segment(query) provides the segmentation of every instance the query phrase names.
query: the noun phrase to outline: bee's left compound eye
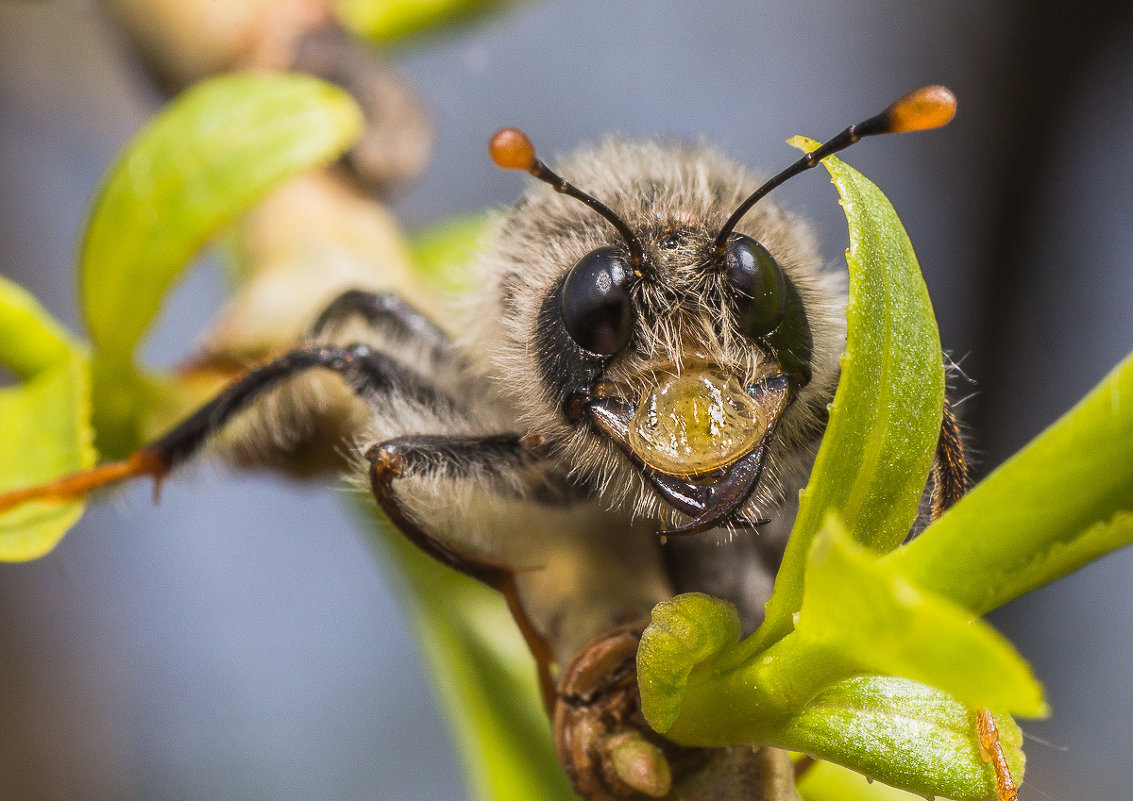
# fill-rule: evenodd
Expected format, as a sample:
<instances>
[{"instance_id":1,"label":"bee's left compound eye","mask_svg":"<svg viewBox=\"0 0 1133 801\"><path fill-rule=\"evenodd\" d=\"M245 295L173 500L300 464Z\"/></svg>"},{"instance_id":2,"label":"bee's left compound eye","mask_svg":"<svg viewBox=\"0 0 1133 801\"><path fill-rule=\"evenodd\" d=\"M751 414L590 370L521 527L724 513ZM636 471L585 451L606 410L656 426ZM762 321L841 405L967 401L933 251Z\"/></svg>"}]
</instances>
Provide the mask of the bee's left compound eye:
<instances>
[{"instance_id":1,"label":"bee's left compound eye","mask_svg":"<svg viewBox=\"0 0 1133 801\"><path fill-rule=\"evenodd\" d=\"M786 280L782 270L766 248L750 237L733 233L723 257L727 280L733 291L733 299L739 319L739 325L743 334L749 337L761 337L767 335L778 326L785 316L787 296Z\"/></svg>"},{"instance_id":2,"label":"bee's left compound eye","mask_svg":"<svg viewBox=\"0 0 1133 801\"><path fill-rule=\"evenodd\" d=\"M571 338L583 349L599 355L612 356L625 349L632 337L633 309L628 286L635 273L628 261L613 248L604 247L594 250L585 256L570 270L561 288L561 312L564 325Z\"/></svg>"}]
</instances>

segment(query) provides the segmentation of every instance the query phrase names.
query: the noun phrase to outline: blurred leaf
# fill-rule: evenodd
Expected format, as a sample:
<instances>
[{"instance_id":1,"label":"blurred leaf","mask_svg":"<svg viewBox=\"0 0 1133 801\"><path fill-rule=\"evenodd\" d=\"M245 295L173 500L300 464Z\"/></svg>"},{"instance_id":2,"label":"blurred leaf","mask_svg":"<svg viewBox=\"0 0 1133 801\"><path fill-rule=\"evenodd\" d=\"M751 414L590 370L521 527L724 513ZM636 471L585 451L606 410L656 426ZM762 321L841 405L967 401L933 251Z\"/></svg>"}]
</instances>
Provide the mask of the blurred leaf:
<instances>
[{"instance_id":1,"label":"blurred leaf","mask_svg":"<svg viewBox=\"0 0 1133 801\"><path fill-rule=\"evenodd\" d=\"M89 421L90 413L88 367L85 356L61 328L23 289L0 277L0 362L24 382L0 391L0 492L27 487L92 466L96 458ZM36 502L29 502L0 516L0 561L30 560L48 553L82 514L83 502Z\"/></svg>"},{"instance_id":2,"label":"blurred leaf","mask_svg":"<svg viewBox=\"0 0 1133 801\"><path fill-rule=\"evenodd\" d=\"M476 274L466 267L474 255L479 251L482 241L490 230L492 218L484 213L451 218L416 233L410 241L411 250L421 278L435 291L459 294L472 290Z\"/></svg>"},{"instance_id":3,"label":"blurred leaf","mask_svg":"<svg viewBox=\"0 0 1133 801\"><path fill-rule=\"evenodd\" d=\"M836 511L858 543L884 553L904 541L916 516L940 430L944 388L942 356L934 315L912 246L891 204L873 183L832 155L822 160L839 192L849 227L850 247L846 255L850 276L847 347L827 429L799 509L763 624L747 646L756 652L788 633L802 597L802 577L810 545L829 511ZM808 152L818 147L814 141L798 136L789 143Z\"/></svg>"},{"instance_id":4,"label":"blurred leaf","mask_svg":"<svg viewBox=\"0 0 1133 801\"><path fill-rule=\"evenodd\" d=\"M66 360L76 347L69 333L43 309L33 296L17 284L0 277L0 363L18 377L27 379Z\"/></svg>"},{"instance_id":5,"label":"blurred leaf","mask_svg":"<svg viewBox=\"0 0 1133 801\"><path fill-rule=\"evenodd\" d=\"M90 217L82 247L80 273L83 302L93 341L109 360L127 362L159 309L168 289L197 251L224 224L248 208L269 189L291 175L337 158L361 131L361 113L347 92L305 75L233 74L203 82L181 95L149 122L110 169Z\"/></svg>"},{"instance_id":6,"label":"blurred leaf","mask_svg":"<svg viewBox=\"0 0 1133 801\"><path fill-rule=\"evenodd\" d=\"M233 74L206 81L185 92L159 113L125 149L107 175L92 212L81 249L80 284L83 305L95 348L95 416L101 444L114 455L136 446L133 423L140 418L149 386L133 367L134 351L161 307L169 289L204 243L223 226L286 178L336 158L357 138L363 121L357 105L345 91L304 75Z\"/></svg>"},{"instance_id":7,"label":"blurred leaf","mask_svg":"<svg viewBox=\"0 0 1133 801\"><path fill-rule=\"evenodd\" d=\"M981 615L1018 596L1070 572L1100 556L1133 541L1133 355L1119 365L1075 407L992 474L908 545L889 555L886 560L915 583L954 600Z\"/></svg>"},{"instance_id":8,"label":"blurred leaf","mask_svg":"<svg viewBox=\"0 0 1133 801\"><path fill-rule=\"evenodd\" d=\"M392 576L408 584L408 610L461 755L473 796L479 801L577 801L554 752L547 716L542 712L533 660L500 595L469 578L436 563L419 552L385 522L370 515L381 532L380 543Z\"/></svg>"},{"instance_id":9,"label":"blurred leaf","mask_svg":"<svg viewBox=\"0 0 1133 801\"><path fill-rule=\"evenodd\" d=\"M345 25L358 35L376 42L388 44L415 34L426 33L467 22L511 4L516 0L334 0L336 11Z\"/></svg>"},{"instance_id":10,"label":"blurred leaf","mask_svg":"<svg viewBox=\"0 0 1133 801\"><path fill-rule=\"evenodd\" d=\"M926 796L943 796L961 801L983 801L996 797L994 769L982 759L976 733L976 714L942 692L906 679L858 676L832 686L779 729L782 746L835 761L876 780ZM1022 735L1017 725L1007 716L995 716L1007 760L1016 781L1021 783L1025 760L1022 750ZM823 801L827 798L848 801L856 797L846 790L853 784L842 785L839 792L817 792L814 783L804 780L801 789L808 801ZM862 799L879 798L862 792Z\"/></svg>"}]
</instances>

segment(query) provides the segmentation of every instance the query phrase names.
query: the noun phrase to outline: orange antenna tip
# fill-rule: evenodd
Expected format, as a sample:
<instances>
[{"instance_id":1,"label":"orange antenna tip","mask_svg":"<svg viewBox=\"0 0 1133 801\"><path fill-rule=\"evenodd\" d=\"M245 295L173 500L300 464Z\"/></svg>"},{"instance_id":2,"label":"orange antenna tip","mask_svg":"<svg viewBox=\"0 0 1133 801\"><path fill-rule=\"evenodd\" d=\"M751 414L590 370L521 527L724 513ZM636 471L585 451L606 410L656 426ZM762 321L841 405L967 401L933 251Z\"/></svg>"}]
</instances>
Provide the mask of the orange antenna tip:
<instances>
[{"instance_id":1,"label":"orange antenna tip","mask_svg":"<svg viewBox=\"0 0 1133 801\"><path fill-rule=\"evenodd\" d=\"M955 116L957 101L952 91L942 86L934 85L920 88L894 102L884 113L888 119L890 132L899 133L934 129L949 123Z\"/></svg>"},{"instance_id":2,"label":"orange antenna tip","mask_svg":"<svg viewBox=\"0 0 1133 801\"><path fill-rule=\"evenodd\" d=\"M516 128L503 128L495 133L490 139L489 148L490 155L494 163L499 167L505 169L521 170L530 172L536 165L535 149L530 139L520 130Z\"/></svg>"},{"instance_id":3,"label":"orange antenna tip","mask_svg":"<svg viewBox=\"0 0 1133 801\"><path fill-rule=\"evenodd\" d=\"M713 247L718 257L724 256L729 236L738 222L756 202L791 177L816 166L825 157L843 150L866 137L884 134L933 129L945 125L953 118L956 108L956 98L948 88L934 85L920 88L896 101L879 114L847 128L767 181L737 207L718 233Z\"/></svg>"},{"instance_id":4,"label":"orange antenna tip","mask_svg":"<svg viewBox=\"0 0 1133 801\"><path fill-rule=\"evenodd\" d=\"M548 184L557 192L567 195L583 202L613 225L628 247L632 264L638 270L644 262L644 251L636 236L624 221L607 206L563 179L537 158L534 146L526 134L516 128L504 128L494 133L489 142L489 152L494 163L500 168L526 171L539 180Z\"/></svg>"}]
</instances>

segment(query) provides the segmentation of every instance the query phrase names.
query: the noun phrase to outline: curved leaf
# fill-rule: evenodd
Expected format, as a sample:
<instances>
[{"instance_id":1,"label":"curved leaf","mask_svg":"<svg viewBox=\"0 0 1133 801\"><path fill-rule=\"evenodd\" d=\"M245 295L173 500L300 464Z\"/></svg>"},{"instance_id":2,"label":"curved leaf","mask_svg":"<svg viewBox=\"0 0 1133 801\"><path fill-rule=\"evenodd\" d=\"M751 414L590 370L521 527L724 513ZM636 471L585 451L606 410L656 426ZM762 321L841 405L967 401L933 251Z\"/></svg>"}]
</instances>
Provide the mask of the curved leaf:
<instances>
[{"instance_id":1,"label":"curved leaf","mask_svg":"<svg viewBox=\"0 0 1133 801\"><path fill-rule=\"evenodd\" d=\"M900 676L934 686L973 708L988 707L1028 716L1046 715L1042 689L1024 660L1005 638L961 606L914 585L876 555L853 544L833 515L815 541L808 561L805 590L796 630L782 644L797 636L828 655L824 659L850 663L856 672ZM778 646L768 650L770 656Z\"/></svg>"},{"instance_id":2,"label":"curved leaf","mask_svg":"<svg viewBox=\"0 0 1133 801\"><path fill-rule=\"evenodd\" d=\"M346 25L359 35L381 43L390 43L415 34L423 33L469 21L506 5L515 0L334 0L337 13Z\"/></svg>"},{"instance_id":3,"label":"curved leaf","mask_svg":"<svg viewBox=\"0 0 1133 801\"><path fill-rule=\"evenodd\" d=\"M76 347L68 332L43 309L33 296L17 284L0 277L0 363L20 378L29 378L65 360Z\"/></svg>"},{"instance_id":4,"label":"curved leaf","mask_svg":"<svg viewBox=\"0 0 1133 801\"><path fill-rule=\"evenodd\" d=\"M914 583L948 597L981 615L1016 597L1049 582L1110 551L1133 541L1133 358L1129 356L1069 412L989 476L913 541L885 558Z\"/></svg>"},{"instance_id":5,"label":"curved leaf","mask_svg":"<svg viewBox=\"0 0 1133 801\"><path fill-rule=\"evenodd\" d=\"M720 746L744 743L794 748L777 733L780 719L798 714L813 698L833 684L862 673L898 676L928 684L972 708L989 707L1032 716L1046 714L1041 687L1015 649L987 624L949 600L917 588L871 552L854 543L832 514L812 545L807 565L806 590L793 632L754 656L742 644L734 645L739 632L739 620L730 605L706 596L684 595L658 606L643 639L638 661L642 706L650 723L678 743L699 746Z\"/></svg>"},{"instance_id":6,"label":"curved leaf","mask_svg":"<svg viewBox=\"0 0 1133 801\"><path fill-rule=\"evenodd\" d=\"M0 277L0 362L24 382L0 391L0 492L31 486L93 465L96 455L91 442L88 366L84 355L63 330L23 289ZM83 512L82 501L58 502L30 502L0 515L0 561L30 560L48 553Z\"/></svg>"},{"instance_id":7,"label":"curved leaf","mask_svg":"<svg viewBox=\"0 0 1133 801\"><path fill-rule=\"evenodd\" d=\"M198 84L164 109L122 153L110 171L92 211L81 250L80 280L82 299L91 336L102 360L112 363L131 363L135 348L161 307L165 294L194 254L223 225L288 176L335 159L354 141L362 126L360 109L345 91L305 75L233 74Z\"/></svg>"},{"instance_id":8,"label":"curved leaf","mask_svg":"<svg viewBox=\"0 0 1133 801\"><path fill-rule=\"evenodd\" d=\"M738 614L730 603L699 593L688 593L658 604L652 610L650 623L640 641L637 657L639 686L641 690L642 713L652 727L662 733L668 731L678 718L691 672L697 666L716 657L737 642L741 632Z\"/></svg>"},{"instance_id":9,"label":"curved leaf","mask_svg":"<svg viewBox=\"0 0 1133 801\"><path fill-rule=\"evenodd\" d=\"M891 204L873 183L834 156L822 160L839 192L849 226L850 247L846 255L850 276L847 343L840 382L831 408L828 426L800 506L763 624L748 646L757 650L787 634L802 597L802 579L809 547L829 511L836 511L856 541L876 551L888 551L904 541L915 518L940 430L944 391L943 366L938 332L931 305L912 246ZM797 136L789 143L808 152L818 147L814 141Z\"/></svg>"}]
</instances>

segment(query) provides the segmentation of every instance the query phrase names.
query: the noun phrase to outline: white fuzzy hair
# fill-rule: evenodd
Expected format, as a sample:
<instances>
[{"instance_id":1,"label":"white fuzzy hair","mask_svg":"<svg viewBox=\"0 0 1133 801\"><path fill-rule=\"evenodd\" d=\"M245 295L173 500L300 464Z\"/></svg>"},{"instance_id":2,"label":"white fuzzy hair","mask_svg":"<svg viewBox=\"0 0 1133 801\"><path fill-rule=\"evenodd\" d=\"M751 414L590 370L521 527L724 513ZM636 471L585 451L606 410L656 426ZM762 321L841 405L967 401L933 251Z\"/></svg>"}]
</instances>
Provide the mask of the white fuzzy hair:
<instances>
[{"instance_id":1,"label":"white fuzzy hair","mask_svg":"<svg viewBox=\"0 0 1133 801\"><path fill-rule=\"evenodd\" d=\"M478 263L480 292L469 298L458 339L489 383L506 395L519 429L548 436L565 468L597 488L604 503L634 515L671 521L676 518L614 444L583 426L572 426L563 418L558 399L541 380L535 335L543 301L574 263L596 248L621 242L611 225L580 202L535 183L512 209L500 216ZM608 138L596 147L577 152L556 171L612 208L637 233L668 287L695 293L705 246L740 202L760 184L757 178L707 145L628 143ZM822 271L811 231L805 223L764 198L736 228L767 247L797 289L806 310L813 336L812 379L780 420L760 485L745 511L755 517L775 518L775 511L809 465L838 376L838 358L845 342L844 278ZM669 362L680 367L692 345L749 386L769 356L731 328L717 325L724 310L702 303L694 309L683 308L641 332L639 352L614 358L606 375L632 386L645 362ZM663 232L679 228L694 234L675 249L660 249L656 240Z\"/></svg>"}]
</instances>

